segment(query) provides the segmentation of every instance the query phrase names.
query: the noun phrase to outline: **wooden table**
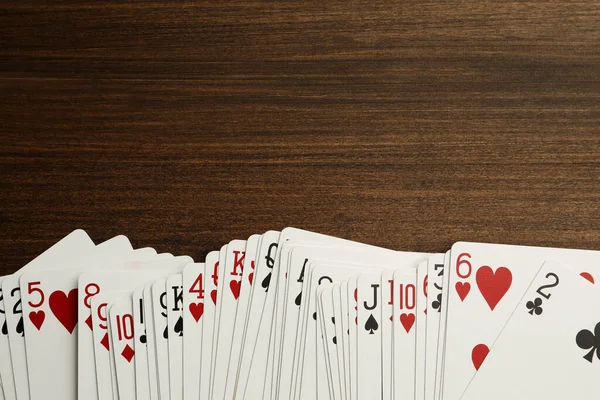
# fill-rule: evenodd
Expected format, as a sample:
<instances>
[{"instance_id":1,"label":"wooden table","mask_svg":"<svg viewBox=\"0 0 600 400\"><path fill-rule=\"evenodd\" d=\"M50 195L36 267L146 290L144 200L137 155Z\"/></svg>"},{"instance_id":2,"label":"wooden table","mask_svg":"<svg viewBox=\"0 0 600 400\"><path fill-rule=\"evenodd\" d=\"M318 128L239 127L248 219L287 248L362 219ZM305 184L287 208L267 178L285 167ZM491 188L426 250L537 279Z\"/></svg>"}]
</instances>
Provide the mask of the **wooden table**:
<instances>
[{"instance_id":1,"label":"wooden table","mask_svg":"<svg viewBox=\"0 0 600 400\"><path fill-rule=\"evenodd\" d=\"M4 2L0 7L0 272L12 272L71 230L84 227L97 242L123 232L136 245L199 258L233 238L245 238L255 232L294 226L396 249L442 252L460 240L600 249L600 6L597 0L512 2L508 1L229 1L203 2Z\"/></svg>"}]
</instances>

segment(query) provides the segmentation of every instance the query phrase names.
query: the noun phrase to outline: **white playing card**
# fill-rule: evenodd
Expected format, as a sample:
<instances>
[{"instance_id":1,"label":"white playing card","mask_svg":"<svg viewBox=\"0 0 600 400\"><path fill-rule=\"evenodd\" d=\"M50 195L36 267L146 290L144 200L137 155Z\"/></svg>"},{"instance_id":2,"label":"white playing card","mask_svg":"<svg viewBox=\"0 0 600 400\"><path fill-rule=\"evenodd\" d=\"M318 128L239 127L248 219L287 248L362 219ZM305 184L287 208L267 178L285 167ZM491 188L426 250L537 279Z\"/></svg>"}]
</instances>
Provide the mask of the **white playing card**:
<instances>
[{"instance_id":1,"label":"white playing card","mask_svg":"<svg viewBox=\"0 0 600 400\"><path fill-rule=\"evenodd\" d=\"M204 309L207 298L204 291L205 263L194 263L185 267L182 274L183 294L183 322L185 329L185 334L183 337L183 393L184 399L200 399L200 387L199 382L200 378L202 351L202 345L201 341L204 318Z\"/></svg>"},{"instance_id":2,"label":"white playing card","mask_svg":"<svg viewBox=\"0 0 600 400\"><path fill-rule=\"evenodd\" d=\"M111 302L108 306L110 332L112 345L111 354L114 360L118 392L118 399L134 399L136 395L135 378L135 365L133 359L135 355L134 346L134 335L133 312L132 300L129 294Z\"/></svg>"},{"instance_id":3,"label":"white playing card","mask_svg":"<svg viewBox=\"0 0 600 400\"><path fill-rule=\"evenodd\" d=\"M346 310L342 311L341 292L343 286L343 282L339 283L335 283L332 287L332 297L333 315L332 326L334 330L335 342L331 341L329 342L329 346L333 348L333 353L337 355L336 360L332 360L337 364L337 378L340 388L340 398L345 399L347 398L347 390L344 368L344 342L347 336L347 328L344 330L344 320L346 320Z\"/></svg>"},{"instance_id":4,"label":"white playing card","mask_svg":"<svg viewBox=\"0 0 600 400\"><path fill-rule=\"evenodd\" d=\"M501 400L510 399L519 400L542 399L594 399L600 397L600 387L597 380L600 373L600 319L597 312L600 301L600 289L581 277L578 272L554 262L546 262L542 267L520 301L492 347L490 353L461 398L465 400ZM590 266L581 265L576 270L586 269Z\"/></svg>"},{"instance_id":5,"label":"white playing card","mask_svg":"<svg viewBox=\"0 0 600 400\"><path fill-rule=\"evenodd\" d=\"M134 326L134 347L135 355L134 359L135 375L136 399L151 399L149 375L147 340L147 333L148 329L146 325L147 318L146 317L143 292L145 286L141 286L133 290L132 299Z\"/></svg>"},{"instance_id":6,"label":"white playing card","mask_svg":"<svg viewBox=\"0 0 600 400\"><path fill-rule=\"evenodd\" d=\"M228 244L221 247L219 254L219 258L218 271L215 276L215 281L217 297L217 301L215 305L213 329L212 334L212 343L210 347L211 353L211 363L210 372L211 376L209 388L211 397L212 398L215 379L215 374L217 359L217 344L220 334L221 306L221 298L223 297L224 287L224 283L227 278L225 277L226 259L228 255Z\"/></svg>"},{"instance_id":7,"label":"white playing card","mask_svg":"<svg viewBox=\"0 0 600 400\"><path fill-rule=\"evenodd\" d=\"M184 334L183 311L183 295L182 274L173 274L167 278L166 284L167 296L167 312L168 334L169 374L170 400L183 400L183 338Z\"/></svg>"},{"instance_id":8,"label":"white playing card","mask_svg":"<svg viewBox=\"0 0 600 400\"><path fill-rule=\"evenodd\" d=\"M0 284L2 288L0 293L3 306L0 315L0 324L2 328L2 335L0 335L0 354L4 354L0 359L0 377L3 383L3 389L7 399L15 399L17 395L13 370L13 364L9 341L9 333L13 332L12 336L17 336L14 340L21 342L22 352L15 352L16 367L19 375L16 379L20 381L20 395L28 397L29 390L27 376L23 334L22 312L20 290L18 283L18 277L27 270L36 269L51 268L57 265L84 259L94 248L94 244L85 231L81 230L75 230L48 249L14 274L11 282L5 286L4 280L10 276L0 277ZM12 321L7 320L14 314Z\"/></svg>"},{"instance_id":9,"label":"white playing card","mask_svg":"<svg viewBox=\"0 0 600 400\"><path fill-rule=\"evenodd\" d=\"M348 280L345 280L340 283L338 292L340 307L339 312L334 298L334 308L336 315L336 321L340 320L340 324L336 324L336 328L338 339L341 339L341 351L338 349L338 358L341 353L341 361L339 361L342 369L341 372L342 376L341 380L342 384L342 394L344 399L350 399L350 387L351 383L350 376L350 363L349 358L350 354L349 347L349 333L350 327L349 323L348 300L347 296L348 288Z\"/></svg>"},{"instance_id":10,"label":"white playing card","mask_svg":"<svg viewBox=\"0 0 600 400\"><path fill-rule=\"evenodd\" d=\"M393 318L394 308L394 279L393 281L394 270L390 268L382 272L381 281L381 295L382 301L380 306L380 310L382 317L380 322L381 340L382 347L381 356L381 372L382 400L391 400L393 395L393 381L394 377L393 364L394 352L393 343L394 331L393 329L395 321Z\"/></svg>"},{"instance_id":11,"label":"white playing card","mask_svg":"<svg viewBox=\"0 0 600 400\"><path fill-rule=\"evenodd\" d=\"M75 329L77 324L77 280L82 271L101 268L107 264L119 263L136 259L137 255L132 251L128 240L123 240L121 245L103 249L100 245L96 247L92 258L74 268L56 270L48 269L26 271L20 278L21 297L23 302L24 325L29 389L29 395L32 400L46 398L49 391L64 399L77 399L77 333ZM43 366L49 359L54 361L50 371Z\"/></svg>"},{"instance_id":12,"label":"white playing card","mask_svg":"<svg viewBox=\"0 0 600 400\"><path fill-rule=\"evenodd\" d=\"M148 369L150 400L159 400L160 396L159 389L159 382L158 373L157 356L154 317L152 294L152 288L153 284L149 284L142 290L146 332L147 367Z\"/></svg>"},{"instance_id":13,"label":"white playing card","mask_svg":"<svg viewBox=\"0 0 600 400\"><path fill-rule=\"evenodd\" d=\"M333 387L340 383L333 381L331 359L331 355L329 351L329 341L333 339L332 325L330 325L333 314L332 306L331 283L324 283L317 288L316 297L315 296L317 315L316 319L317 323L317 331L316 346L317 362L315 367L317 378L316 398L321 399L334 399L337 393L339 397L339 386L336 391ZM326 325L329 325L329 330L326 329ZM322 298L325 291L325 299Z\"/></svg>"},{"instance_id":14,"label":"white playing card","mask_svg":"<svg viewBox=\"0 0 600 400\"><path fill-rule=\"evenodd\" d=\"M256 283L252 285L250 293L250 306L247 312L245 327L242 340L242 349L237 373L238 377L234 391L236 398L244 393L250 376L251 368L255 347L258 337L260 327L261 317L271 281L275 281L272 276L280 234L278 231L267 231L263 236L258 254L254 277L253 279Z\"/></svg>"},{"instance_id":15,"label":"white playing card","mask_svg":"<svg viewBox=\"0 0 600 400\"><path fill-rule=\"evenodd\" d=\"M427 303L426 307L427 311L425 327L425 351L423 387L423 393L424 399L433 400L434 396L436 367L437 361L438 332L440 319L442 296L442 289L444 265L444 254L434 254L427 260ZM416 400L424 400L417 397ZM447 257L449 261L449 251Z\"/></svg>"},{"instance_id":16,"label":"white playing card","mask_svg":"<svg viewBox=\"0 0 600 400\"><path fill-rule=\"evenodd\" d=\"M422 261L417 269L417 302L415 328L416 332L415 377L415 400L424 400L425 393L426 345L427 312L428 292L428 261ZM401 355L400 358L395 357L395 362L401 362ZM395 389L395 393L399 392Z\"/></svg>"},{"instance_id":17,"label":"white playing card","mask_svg":"<svg viewBox=\"0 0 600 400\"><path fill-rule=\"evenodd\" d=\"M416 320L422 318L417 315L417 270L396 270L393 275L394 294L393 317L393 321L394 327L393 334L394 382L393 388L394 392L393 397L397 399L414 399L415 395L415 367L416 345Z\"/></svg>"},{"instance_id":18,"label":"white playing card","mask_svg":"<svg viewBox=\"0 0 600 400\"><path fill-rule=\"evenodd\" d=\"M167 302L166 279L162 278L157 280L151 285L152 303L152 309L154 325L154 341L156 356L156 360L158 379L159 399L169 399L170 395L169 360L168 343Z\"/></svg>"},{"instance_id":19,"label":"white playing card","mask_svg":"<svg viewBox=\"0 0 600 400\"><path fill-rule=\"evenodd\" d=\"M100 362L101 367L95 371L96 377L98 396L99 399L113 399L113 383L116 389L116 382L113 382L114 374L112 363L109 352L111 348L112 342L109 332L110 327L108 309L108 304L122 296L126 296L127 292L112 291L112 292L99 293L91 298L91 306L95 311L92 315L92 331L96 364ZM98 355L106 353L105 361Z\"/></svg>"},{"instance_id":20,"label":"white playing card","mask_svg":"<svg viewBox=\"0 0 600 400\"><path fill-rule=\"evenodd\" d=\"M213 385L213 398L224 398L226 389L228 367L236 317L237 303L239 298L247 243L245 240L233 240L227 246L227 253L225 257L225 265L218 285L219 301L217 305L219 316L218 337L213 341L215 348L215 361Z\"/></svg>"},{"instance_id":21,"label":"white playing card","mask_svg":"<svg viewBox=\"0 0 600 400\"><path fill-rule=\"evenodd\" d=\"M433 399L437 400L441 396L444 360L444 347L446 344L446 318L448 315L448 295L449 291L448 282L448 274L442 275L442 293L439 318L432 321L434 324L437 323L437 332L436 337L437 343L435 347L437 363L435 365L435 371L430 382L428 375L425 379L425 397L431 384L433 388ZM444 256L444 265L440 270L446 272L450 270L450 250ZM432 306L436 306L433 303L434 300L430 299L429 301Z\"/></svg>"},{"instance_id":22,"label":"white playing card","mask_svg":"<svg viewBox=\"0 0 600 400\"><path fill-rule=\"evenodd\" d=\"M334 304L336 295L339 291L340 283L336 282L335 284L324 286L323 284L321 294L317 293L317 298L319 299L323 317L322 321L323 333L324 333L323 342L327 364L327 371L330 383L329 388L331 396L335 399L344 397L340 372L340 366L338 353L341 353L342 344L341 343L341 331L336 328L340 324L340 319L336 318L336 314ZM339 308L339 299L337 305Z\"/></svg>"},{"instance_id":23,"label":"white playing card","mask_svg":"<svg viewBox=\"0 0 600 400\"><path fill-rule=\"evenodd\" d=\"M213 328L215 323L215 312L218 301L217 285L218 281L220 251L213 251L207 254L205 263L206 263L205 275L203 280L205 297L204 308L202 336L201 341L202 345L200 379L199 388L200 386L200 399L206 399L210 398L210 386L212 359Z\"/></svg>"},{"instance_id":24,"label":"white playing card","mask_svg":"<svg viewBox=\"0 0 600 400\"><path fill-rule=\"evenodd\" d=\"M247 317L250 307L251 291L254 280L256 267L257 255L262 238L262 235L253 235L248 238L245 253L239 298L237 302L231 347L227 371L226 388L224 398L233 398L237 379L237 374L242 350L243 334L247 321Z\"/></svg>"},{"instance_id":25,"label":"white playing card","mask_svg":"<svg viewBox=\"0 0 600 400\"><path fill-rule=\"evenodd\" d=\"M358 395L358 369L357 364L358 360L357 351L358 317L357 277L353 277L347 280L347 291L346 296L348 300L348 349L349 371L349 400L356 400Z\"/></svg>"},{"instance_id":26,"label":"white playing card","mask_svg":"<svg viewBox=\"0 0 600 400\"><path fill-rule=\"evenodd\" d=\"M571 264L580 273L587 273L600 282L600 252L595 251L543 248L458 242L452 246L451 253L451 262L448 277L448 299L446 303L448 312L446 317L443 368L441 385L443 400L458 400L479 366L482 364L488 349L496 338L523 295L542 263L548 259Z\"/></svg>"},{"instance_id":27,"label":"white playing card","mask_svg":"<svg viewBox=\"0 0 600 400\"><path fill-rule=\"evenodd\" d=\"M382 350L380 325L382 320L381 307L381 272L370 272L359 275L357 282L358 304L358 333L357 337L358 371L358 399L378 399L382 398L382 392L381 383L382 379L381 370L381 354Z\"/></svg>"}]
</instances>

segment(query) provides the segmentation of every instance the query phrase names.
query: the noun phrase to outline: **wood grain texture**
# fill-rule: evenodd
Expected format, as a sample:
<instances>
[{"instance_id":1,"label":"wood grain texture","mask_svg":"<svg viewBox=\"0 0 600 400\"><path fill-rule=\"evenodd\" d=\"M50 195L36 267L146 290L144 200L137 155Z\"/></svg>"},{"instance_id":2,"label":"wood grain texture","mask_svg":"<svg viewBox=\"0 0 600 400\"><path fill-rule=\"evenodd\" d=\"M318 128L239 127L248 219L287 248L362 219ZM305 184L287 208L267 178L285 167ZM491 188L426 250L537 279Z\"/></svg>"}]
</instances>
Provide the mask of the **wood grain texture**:
<instances>
[{"instance_id":1,"label":"wood grain texture","mask_svg":"<svg viewBox=\"0 0 600 400\"><path fill-rule=\"evenodd\" d=\"M97 242L124 232L137 245L199 258L229 240L272 229L294 226L397 249L444 252L454 241L467 240L600 249L600 7L597 1L264 1L237 0L206 2L3 2L0 6L0 272L11 273L74 228L85 228Z\"/></svg>"}]
</instances>

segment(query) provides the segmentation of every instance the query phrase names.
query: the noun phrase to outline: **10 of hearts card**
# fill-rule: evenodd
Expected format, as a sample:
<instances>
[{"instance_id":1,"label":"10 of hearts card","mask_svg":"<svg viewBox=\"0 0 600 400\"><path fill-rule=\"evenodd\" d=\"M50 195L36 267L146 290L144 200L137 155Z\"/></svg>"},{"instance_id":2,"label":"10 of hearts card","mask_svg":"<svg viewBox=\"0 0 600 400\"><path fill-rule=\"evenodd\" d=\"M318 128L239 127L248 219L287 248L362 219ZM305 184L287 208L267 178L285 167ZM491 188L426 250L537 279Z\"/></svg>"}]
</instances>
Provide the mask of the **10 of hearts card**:
<instances>
[{"instance_id":1,"label":"10 of hearts card","mask_svg":"<svg viewBox=\"0 0 600 400\"><path fill-rule=\"evenodd\" d=\"M235 239L208 253L202 261L149 248L134 248L123 234L96 245L84 230L73 231L15 273L0 278L0 397L9 400L228 400L232 399L355 400L507 400L600 399L600 297L600 251L457 242L446 253L432 254L387 249L294 228L286 228Z\"/></svg>"}]
</instances>

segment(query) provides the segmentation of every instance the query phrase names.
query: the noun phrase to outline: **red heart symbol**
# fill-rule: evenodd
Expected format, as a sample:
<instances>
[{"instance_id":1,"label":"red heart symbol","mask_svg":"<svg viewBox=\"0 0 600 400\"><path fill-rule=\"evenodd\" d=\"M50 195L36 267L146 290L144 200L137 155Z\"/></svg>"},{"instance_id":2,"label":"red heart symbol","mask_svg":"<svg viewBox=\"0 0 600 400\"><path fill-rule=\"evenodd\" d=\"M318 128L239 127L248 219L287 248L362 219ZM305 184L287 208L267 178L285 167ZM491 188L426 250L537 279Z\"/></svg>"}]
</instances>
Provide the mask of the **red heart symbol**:
<instances>
[{"instance_id":1,"label":"red heart symbol","mask_svg":"<svg viewBox=\"0 0 600 400\"><path fill-rule=\"evenodd\" d=\"M67 296L64 292L58 290L52 293L49 298L49 305L52 312L60 323L65 327L70 334L72 334L77 323L77 289L72 289Z\"/></svg>"},{"instance_id":2,"label":"red heart symbol","mask_svg":"<svg viewBox=\"0 0 600 400\"><path fill-rule=\"evenodd\" d=\"M455 288L462 302L464 300L470 291L471 287L470 283L466 282L467 283L459 282L455 284Z\"/></svg>"},{"instance_id":3,"label":"red heart symbol","mask_svg":"<svg viewBox=\"0 0 600 400\"><path fill-rule=\"evenodd\" d=\"M230 289L235 299L237 300L239 296L241 283L240 281L239 281L234 280L230 281Z\"/></svg>"},{"instance_id":4,"label":"red heart symbol","mask_svg":"<svg viewBox=\"0 0 600 400\"><path fill-rule=\"evenodd\" d=\"M595 283L593 276L589 273L585 272L583 272L579 275L581 276L592 283Z\"/></svg>"},{"instance_id":5,"label":"red heart symbol","mask_svg":"<svg viewBox=\"0 0 600 400\"><path fill-rule=\"evenodd\" d=\"M215 289L213 289L210 294L212 300L215 305L216 305L217 297L217 290Z\"/></svg>"},{"instance_id":6,"label":"red heart symbol","mask_svg":"<svg viewBox=\"0 0 600 400\"><path fill-rule=\"evenodd\" d=\"M45 311L41 310L36 312L34 311L30 312L29 317L30 320L35 327L39 330L40 330L43 323L45 319Z\"/></svg>"},{"instance_id":7,"label":"red heart symbol","mask_svg":"<svg viewBox=\"0 0 600 400\"><path fill-rule=\"evenodd\" d=\"M483 362L487 356L489 352L489 349L487 345L483 344L478 344L480 345L475 346L472 351L472 361L474 366L477 371L480 367Z\"/></svg>"},{"instance_id":8,"label":"red heart symbol","mask_svg":"<svg viewBox=\"0 0 600 400\"><path fill-rule=\"evenodd\" d=\"M251 286L253 282L253 279L254 273L250 273L248 276L248 279Z\"/></svg>"},{"instance_id":9,"label":"red heart symbol","mask_svg":"<svg viewBox=\"0 0 600 400\"><path fill-rule=\"evenodd\" d=\"M479 289L492 311L507 292L511 285L512 281L512 274L510 270L504 267L499 267L495 272L488 266L483 266L478 269L476 276L476 281Z\"/></svg>"},{"instance_id":10,"label":"red heart symbol","mask_svg":"<svg viewBox=\"0 0 600 400\"><path fill-rule=\"evenodd\" d=\"M404 313L400 315L400 320L403 326L407 333L409 333L411 329L414 324L416 318L414 313L406 314Z\"/></svg>"},{"instance_id":11,"label":"red heart symbol","mask_svg":"<svg viewBox=\"0 0 600 400\"><path fill-rule=\"evenodd\" d=\"M204 311L204 304L202 303L190 303L189 306L189 311L197 323L202 316Z\"/></svg>"}]
</instances>

